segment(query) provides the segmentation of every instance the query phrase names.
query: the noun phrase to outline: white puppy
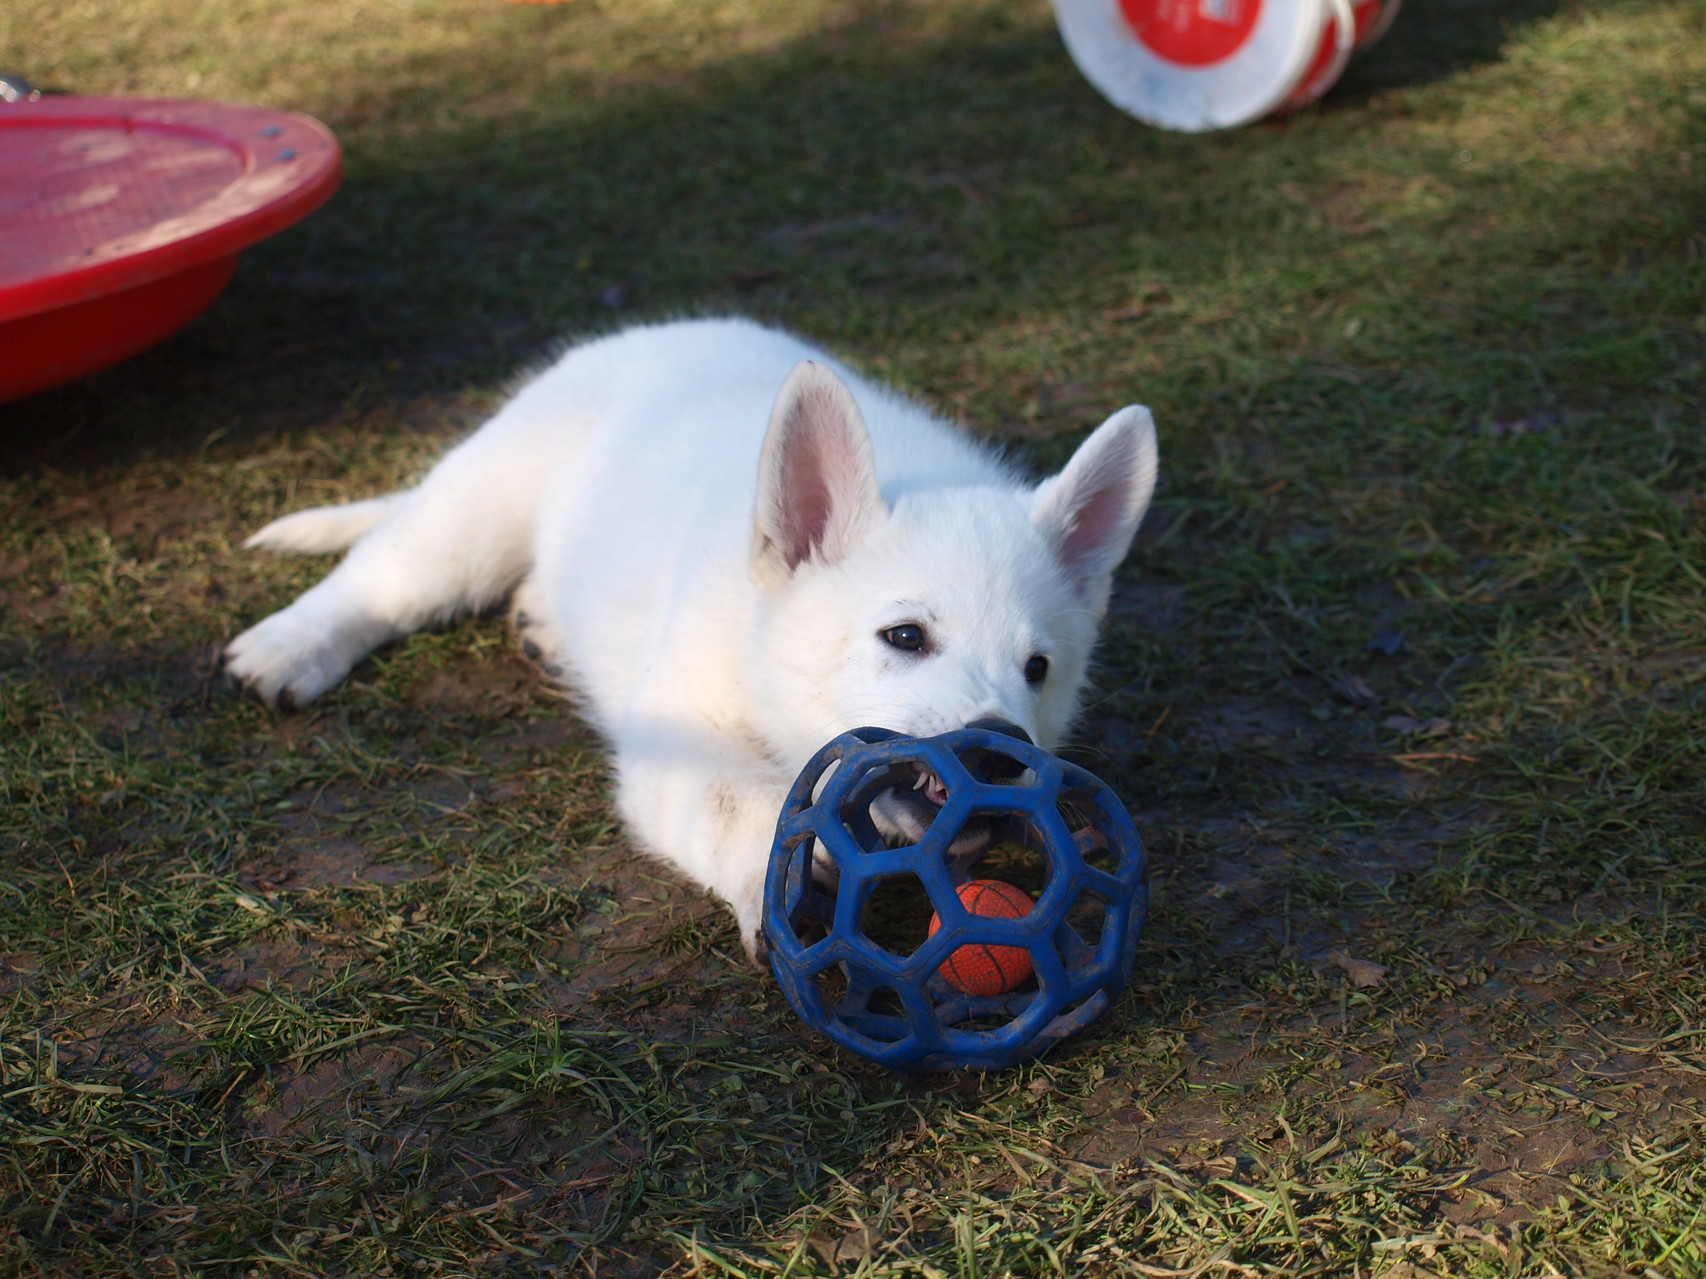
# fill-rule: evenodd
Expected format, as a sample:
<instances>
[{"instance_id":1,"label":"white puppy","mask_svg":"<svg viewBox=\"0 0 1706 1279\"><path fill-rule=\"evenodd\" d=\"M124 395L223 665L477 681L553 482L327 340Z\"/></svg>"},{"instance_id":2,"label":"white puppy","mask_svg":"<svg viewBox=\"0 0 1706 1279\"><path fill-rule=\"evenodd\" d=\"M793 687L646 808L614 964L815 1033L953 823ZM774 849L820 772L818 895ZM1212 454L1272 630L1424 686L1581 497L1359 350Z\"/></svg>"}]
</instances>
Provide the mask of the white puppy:
<instances>
[{"instance_id":1,"label":"white puppy","mask_svg":"<svg viewBox=\"0 0 1706 1279\"><path fill-rule=\"evenodd\" d=\"M408 492L285 516L258 531L246 545L289 552L351 551L328 578L230 643L226 671L269 704L308 705L378 645L509 596L528 651L571 685L614 752L620 811L637 841L731 905L749 953L756 952L769 843L788 787L809 756L838 733L863 725L928 736L981 720L1003 721L1052 749L1073 719L1112 578L1150 500L1156 469L1154 430L1146 408L1122 408L1087 439L1060 474L1031 487L988 448L791 335L731 318L635 328L570 349ZM880 804L885 834L916 839L941 797L935 785Z\"/></svg>"}]
</instances>

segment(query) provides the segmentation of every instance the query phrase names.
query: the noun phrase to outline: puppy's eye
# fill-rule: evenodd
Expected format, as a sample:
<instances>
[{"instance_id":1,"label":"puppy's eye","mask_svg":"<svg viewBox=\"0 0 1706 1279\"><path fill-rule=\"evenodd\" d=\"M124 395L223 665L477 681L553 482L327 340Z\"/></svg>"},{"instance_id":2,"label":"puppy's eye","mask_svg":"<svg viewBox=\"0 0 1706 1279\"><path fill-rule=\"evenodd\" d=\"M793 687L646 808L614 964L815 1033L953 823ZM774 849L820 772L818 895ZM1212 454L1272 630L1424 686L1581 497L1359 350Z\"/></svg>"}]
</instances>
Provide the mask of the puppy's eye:
<instances>
[{"instance_id":1,"label":"puppy's eye","mask_svg":"<svg viewBox=\"0 0 1706 1279\"><path fill-rule=\"evenodd\" d=\"M909 623L889 628L881 632L881 638L892 647L905 651L915 652L923 650L926 645L926 636L922 627Z\"/></svg>"},{"instance_id":2,"label":"puppy's eye","mask_svg":"<svg viewBox=\"0 0 1706 1279\"><path fill-rule=\"evenodd\" d=\"M1049 667L1048 657L1038 654L1029 658L1024 668L1024 676L1028 683L1033 684L1041 683L1046 677Z\"/></svg>"}]
</instances>

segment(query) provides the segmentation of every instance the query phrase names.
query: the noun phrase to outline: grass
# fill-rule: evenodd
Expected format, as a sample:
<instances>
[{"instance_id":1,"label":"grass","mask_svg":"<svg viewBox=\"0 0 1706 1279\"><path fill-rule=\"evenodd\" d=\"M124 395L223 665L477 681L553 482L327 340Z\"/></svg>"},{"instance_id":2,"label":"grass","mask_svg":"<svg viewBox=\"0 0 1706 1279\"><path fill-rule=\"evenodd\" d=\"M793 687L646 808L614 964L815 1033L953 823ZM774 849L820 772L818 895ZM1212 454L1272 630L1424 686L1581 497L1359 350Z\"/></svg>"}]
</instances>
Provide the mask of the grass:
<instances>
[{"instance_id":1,"label":"grass","mask_svg":"<svg viewBox=\"0 0 1706 1279\"><path fill-rule=\"evenodd\" d=\"M1077 78L1038 0L505 4L489 0L15 0L0 11L0 63L69 90L237 98L313 112L338 130L349 162L345 189L307 223L253 250L209 316L151 354L7 410L0 432L0 1272L11 1275L1032 1275L1682 1276L1706 1274L1706 963L1700 943L1706 872L1706 501L1701 362L1706 335L1706 11L1697 0L1410 0L1392 33L1311 113L1209 138L1157 134L1117 114ZM657 314L727 308L789 323L1049 467L1113 405L1151 403L1164 435L1158 506L1119 585L1077 756L1125 795L1150 847L1156 904L1131 992L1079 1042L1000 1076L899 1080L807 1038L767 978L745 969L726 912L632 853L610 811L599 747L484 619L395 645L309 713L275 719L217 686L215 646L324 571L233 549L271 513L405 483L559 338Z\"/></svg>"}]
</instances>

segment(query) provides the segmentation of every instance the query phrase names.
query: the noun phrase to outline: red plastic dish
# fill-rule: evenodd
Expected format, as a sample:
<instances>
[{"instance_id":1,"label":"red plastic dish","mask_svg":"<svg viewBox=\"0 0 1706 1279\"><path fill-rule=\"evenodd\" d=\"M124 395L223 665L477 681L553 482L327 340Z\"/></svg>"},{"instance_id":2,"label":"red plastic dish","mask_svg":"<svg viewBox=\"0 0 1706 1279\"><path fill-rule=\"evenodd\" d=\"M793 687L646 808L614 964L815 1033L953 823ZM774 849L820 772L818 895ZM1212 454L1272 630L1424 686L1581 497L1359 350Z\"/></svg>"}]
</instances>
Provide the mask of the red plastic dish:
<instances>
[{"instance_id":1,"label":"red plastic dish","mask_svg":"<svg viewBox=\"0 0 1706 1279\"><path fill-rule=\"evenodd\" d=\"M241 250L289 226L328 200L341 179L340 150L330 130L308 117L251 106L206 102L62 97L0 106L0 402L45 390L136 354L181 328L213 302L231 277Z\"/></svg>"}]
</instances>

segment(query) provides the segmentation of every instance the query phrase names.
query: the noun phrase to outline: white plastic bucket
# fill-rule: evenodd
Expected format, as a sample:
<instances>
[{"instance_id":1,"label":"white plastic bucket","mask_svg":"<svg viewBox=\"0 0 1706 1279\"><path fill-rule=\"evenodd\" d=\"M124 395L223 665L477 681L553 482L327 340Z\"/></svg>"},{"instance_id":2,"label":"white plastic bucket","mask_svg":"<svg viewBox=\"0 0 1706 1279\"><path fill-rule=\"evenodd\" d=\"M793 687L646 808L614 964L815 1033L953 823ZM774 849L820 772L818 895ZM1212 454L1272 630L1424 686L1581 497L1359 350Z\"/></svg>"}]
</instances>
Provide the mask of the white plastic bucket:
<instances>
[{"instance_id":1,"label":"white plastic bucket","mask_svg":"<svg viewBox=\"0 0 1706 1279\"><path fill-rule=\"evenodd\" d=\"M1293 90L1276 110L1274 114L1286 114L1315 102L1335 84L1348 64L1356 42L1356 20L1350 0L1329 0L1329 18L1320 38L1314 58Z\"/></svg>"},{"instance_id":2,"label":"white plastic bucket","mask_svg":"<svg viewBox=\"0 0 1706 1279\"><path fill-rule=\"evenodd\" d=\"M1400 0L1142 0L1053 0L1057 23L1069 53L1085 77L1116 106L1147 123L1174 130L1199 131L1235 127L1275 113L1295 110L1321 97L1340 76L1353 52L1376 41L1390 24Z\"/></svg>"}]
</instances>

